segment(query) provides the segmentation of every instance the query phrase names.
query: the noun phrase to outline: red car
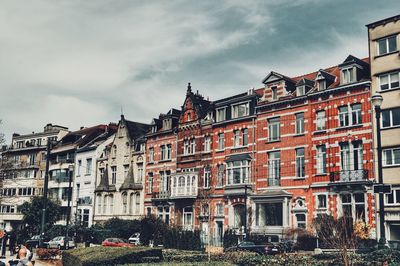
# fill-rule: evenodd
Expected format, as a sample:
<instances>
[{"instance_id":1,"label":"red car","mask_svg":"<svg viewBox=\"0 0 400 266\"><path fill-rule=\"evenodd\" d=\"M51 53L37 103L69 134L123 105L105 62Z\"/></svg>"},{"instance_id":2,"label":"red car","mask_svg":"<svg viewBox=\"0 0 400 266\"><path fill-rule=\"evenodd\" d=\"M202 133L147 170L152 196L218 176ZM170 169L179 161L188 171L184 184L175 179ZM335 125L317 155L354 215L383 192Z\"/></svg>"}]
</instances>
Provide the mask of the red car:
<instances>
[{"instance_id":1,"label":"red car","mask_svg":"<svg viewBox=\"0 0 400 266\"><path fill-rule=\"evenodd\" d=\"M128 242L127 240L119 238L107 238L102 242L102 246L117 247L134 247L134 245L129 243Z\"/></svg>"}]
</instances>

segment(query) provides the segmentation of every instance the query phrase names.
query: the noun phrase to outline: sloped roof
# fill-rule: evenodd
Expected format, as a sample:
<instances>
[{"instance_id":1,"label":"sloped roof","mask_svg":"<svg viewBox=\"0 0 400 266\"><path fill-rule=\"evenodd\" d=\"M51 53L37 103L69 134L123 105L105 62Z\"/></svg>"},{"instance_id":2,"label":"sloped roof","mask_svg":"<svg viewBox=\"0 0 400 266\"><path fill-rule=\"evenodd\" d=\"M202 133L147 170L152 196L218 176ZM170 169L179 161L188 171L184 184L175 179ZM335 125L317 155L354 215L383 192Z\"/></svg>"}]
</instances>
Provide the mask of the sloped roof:
<instances>
[{"instance_id":1,"label":"sloped roof","mask_svg":"<svg viewBox=\"0 0 400 266\"><path fill-rule=\"evenodd\" d=\"M95 192L108 191L116 191L115 185L110 185L109 182L108 172L108 168L106 167L102 176L100 180L100 181L99 185L95 188Z\"/></svg>"},{"instance_id":2,"label":"sloped roof","mask_svg":"<svg viewBox=\"0 0 400 266\"><path fill-rule=\"evenodd\" d=\"M141 137L146 134L149 130L151 126L152 125L137 122L126 120L122 114L121 118L124 122L128 131L129 137L130 135L131 140L135 140Z\"/></svg>"}]
</instances>

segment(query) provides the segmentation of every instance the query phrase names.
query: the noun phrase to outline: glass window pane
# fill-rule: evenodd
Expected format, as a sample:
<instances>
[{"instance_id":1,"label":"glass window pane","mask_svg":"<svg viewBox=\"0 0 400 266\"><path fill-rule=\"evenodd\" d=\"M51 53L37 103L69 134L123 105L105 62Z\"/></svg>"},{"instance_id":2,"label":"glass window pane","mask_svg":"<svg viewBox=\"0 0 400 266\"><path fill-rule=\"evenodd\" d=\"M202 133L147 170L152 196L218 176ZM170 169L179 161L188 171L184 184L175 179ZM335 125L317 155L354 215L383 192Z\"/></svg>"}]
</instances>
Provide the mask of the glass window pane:
<instances>
[{"instance_id":1,"label":"glass window pane","mask_svg":"<svg viewBox=\"0 0 400 266\"><path fill-rule=\"evenodd\" d=\"M385 90L389 88L388 81L389 83L388 76L389 75L384 75L380 76L380 82L381 90Z\"/></svg>"},{"instance_id":2,"label":"glass window pane","mask_svg":"<svg viewBox=\"0 0 400 266\"><path fill-rule=\"evenodd\" d=\"M378 41L378 54L380 55L385 54L387 53L386 40L387 39L382 39Z\"/></svg>"},{"instance_id":3,"label":"glass window pane","mask_svg":"<svg viewBox=\"0 0 400 266\"><path fill-rule=\"evenodd\" d=\"M400 125L400 108L396 108L398 109L393 109L392 112L392 122L393 122L392 126L395 126Z\"/></svg>"},{"instance_id":4,"label":"glass window pane","mask_svg":"<svg viewBox=\"0 0 400 266\"><path fill-rule=\"evenodd\" d=\"M394 73L390 75L390 88L398 88L399 86L399 73Z\"/></svg>"},{"instance_id":5,"label":"glass window pane","mask_svg":"<svg viewBox=\"0 0 400 266\"><path fill-rule=\"evenodd\" d=\"M382 126L385 127L390 127L390 112L389 110L385 110L383 111L382 112Z\"/></svg>"},{"instance_id":6,"label":"glass window pane","mask_svg":"<svg viewBox=\"0 0 400 266\"><path fill-rule=\"evenodd\" d=\"M400 164L400 149L394 149L393 152L393 158L394 164Z\"/></svg>"},{"instance_id":7,"label":"glass window pane","mask_svg":"<svg viewBox=\"0 0 400 266\"><path fill-rule=\"evenodd\" d=\"M394 192L396 196L396 201L394 202L399 203L400 203L400 189L396 189L398 190L394 190L393 194Z\"/></svg>"},{"instance_id":8,"label":"glass window pane","mask_svg":"<svg viewBox=\"0 0 400 266\"><path fill-rule=\"evenodd\" d=\"M388 39L388 45L389 49L388 52L393 52L397 50L397 46L396 39L397 36L393 36L389 38Z\"/></svg>"},{"instance_id":9,"label":"glass window pane","mask_svg":"<svg viewBox=\"0 0 400 266\"><path fill-rule=\"evenodd\" d=\"M356 204L357 203L364 203L364 194L354 194Z\"/></svg>"},{"instance_id":10,"label":"glass window pane","mask_svg":"<svg viewBox=\"0 0 400 266\"><path fill-rule=\"evenodd\" d=\"M391 165L393 164L392 151L390 150L385 150L384 153L384 164L387 165Z\"/></svg>"}]
</instances>

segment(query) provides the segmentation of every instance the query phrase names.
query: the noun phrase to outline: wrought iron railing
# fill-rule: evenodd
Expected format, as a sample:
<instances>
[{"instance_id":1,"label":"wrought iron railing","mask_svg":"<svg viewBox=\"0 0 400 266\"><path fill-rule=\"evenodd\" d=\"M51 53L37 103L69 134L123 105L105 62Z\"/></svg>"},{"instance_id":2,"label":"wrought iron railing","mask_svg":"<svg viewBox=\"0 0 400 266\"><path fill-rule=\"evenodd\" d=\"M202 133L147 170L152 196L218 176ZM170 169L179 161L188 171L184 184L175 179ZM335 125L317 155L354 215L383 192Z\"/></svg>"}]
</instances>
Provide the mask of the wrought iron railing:
<instances>
[{"instance_id":1,"label":"wrought iron railing","mask_svg":"<svg viewBox=\"0 0 400 266\"><path fill-rule=\"evenodd\" d=\"M364 181L368 180L368 170L363 169L361 170L344 170L330 173L330 182L349 182Z\"/></svg>"}]
</instances>

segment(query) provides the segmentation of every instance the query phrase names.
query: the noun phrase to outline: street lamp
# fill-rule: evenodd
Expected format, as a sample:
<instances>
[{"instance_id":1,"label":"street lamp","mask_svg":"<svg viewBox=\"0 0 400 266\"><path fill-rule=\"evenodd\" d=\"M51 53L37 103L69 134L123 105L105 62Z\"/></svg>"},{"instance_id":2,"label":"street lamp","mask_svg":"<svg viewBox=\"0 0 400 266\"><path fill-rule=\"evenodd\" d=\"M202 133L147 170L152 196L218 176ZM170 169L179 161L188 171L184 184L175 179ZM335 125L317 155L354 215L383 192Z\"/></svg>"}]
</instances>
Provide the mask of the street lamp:
<instances>
[{"instance_id":1,"label":"street lamp","mask_svg":"<svg viewBox=\"0 0 400 266\"><path fill-rule=\"evenodd\" d=\"M72 182L74 167L75 166L71 163L68 168L69 179L68 194L68 201L67 210L66 229L66 234L65 245L66 249L69 242L69 235L68 237L69 231L69 224L71 212L71 208L70 207L71 203L72 187L71 188Z\"/></svg>"},{"instance_id":2,"label":"street lamp","mask_svg":"<svg viewBox=\"0 0 400 266\"><path fill-rule=\"evenodd\" d=\"M378 184L383 185L382 161L382 157L381 136L381 127L380 123L381 113L381 105L383 101L383 97L379 93L375 93L371 98L371 102L374 107L375 111L377 134L377 152L378 174ZM386 245L385 229L384 220L384 196L383 191L379 191L379 214L380 232L380 236L379 243L382 247Z\"/></svg>"}]
</instances>

